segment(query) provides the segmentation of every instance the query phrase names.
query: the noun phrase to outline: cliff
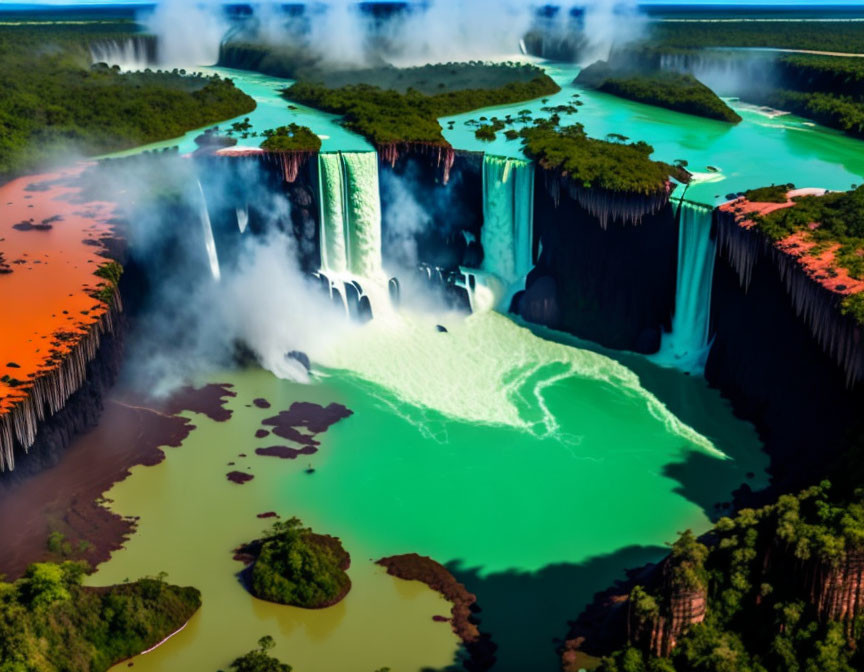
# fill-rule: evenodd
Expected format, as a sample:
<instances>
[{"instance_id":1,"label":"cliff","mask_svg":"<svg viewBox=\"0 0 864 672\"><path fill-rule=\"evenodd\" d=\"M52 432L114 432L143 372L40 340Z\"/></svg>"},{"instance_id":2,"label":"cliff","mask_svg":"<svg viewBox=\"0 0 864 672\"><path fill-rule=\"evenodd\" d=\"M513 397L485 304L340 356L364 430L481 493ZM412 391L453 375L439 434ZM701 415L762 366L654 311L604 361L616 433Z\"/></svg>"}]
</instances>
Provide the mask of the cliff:
<instances>
[{"instance_id":1,"label":"cliff","mask_svg":"<svg viewBox=\"0 0 864 672\"><path fill-rule=\"evenodd\" d=\"M117 287L120 269L106 258L109 246L114 247L113 206L108 203L78 203L71 197L78 193L69 181L83 169L79 166L59 173L19 179L5 185L0 191L8 217L0 228L12 272L0 276L4 302L4 327L0 336L0 349L3 353L0 382L0 473L14 470L18 460L30 450L45 453L30 462L35 464L56 455L76 433L94 422L101 404L101 394L116 373L120 341L118 330L122 305Z\"/></svg>"},{"instance_id":2,"label":"cliff","mask_svg":"<svg viewBox=\"0 0 864 672\"><path fill-rule=\"evenodd\" d=\"M526 320L569 332L609 347L653 354L658 349L662 332L669 329L675 300L678 231L672 206L667 204L668 195L643 198L606 195L572 185L561 194L562 179L556 171L537 170L535 190L534 246L539 255L536 265L529 275L525 290L514 302L514 309Z\"/></svg>"}]
</instances>

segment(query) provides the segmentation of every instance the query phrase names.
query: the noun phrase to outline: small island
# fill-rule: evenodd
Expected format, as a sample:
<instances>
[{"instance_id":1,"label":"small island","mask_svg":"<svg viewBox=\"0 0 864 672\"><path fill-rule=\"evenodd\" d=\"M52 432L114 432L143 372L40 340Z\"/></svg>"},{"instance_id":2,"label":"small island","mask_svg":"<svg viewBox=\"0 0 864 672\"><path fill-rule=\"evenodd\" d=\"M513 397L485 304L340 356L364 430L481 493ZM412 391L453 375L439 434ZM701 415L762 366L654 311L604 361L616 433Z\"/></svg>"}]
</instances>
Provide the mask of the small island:
<instances>
[{"instance_id":1,"label":"small island","mask_svg":"<svg viewBox=\"0 0 864 672\"><path fill-rule=\"evenodd\" d=\"M61 563L37 563L30 566L23 577L12 583L0 582L0 667L4 670L38 670L46 672L104 672L116 664L157 646L182 628L201 605L200 591L192 587L180 587L165 583L163 575L120 585L104 587L82 587L81 581L88 568L85 563L68 561Z\"/></svg>"},{"instance_id":2,"label":"small island","mask_svg":"<svg viewBox=\"0 0 864 672\"><path fill-rule=\"evenodd\" d=\"M350 565L350 556L344 549L339 539L331 536L317 534L302 525L297 517L277 522L261 538L240 547L235 554L235 559L248 563L240 577L248 589L254 596L267 601L310 609L324 608L340 602L348 593L352 584L346 572Z\"/></svg>"},{"instance_id":3,"label":"small island","mask_svg":"<svg viewBox=\"0 0 864 672\"><path fill-rule=\"evenodd\" d=\"M321 149L322 141L312 130L307 127L292 123L286 126L265 130L264 134L266 138L260 145L262 149L272 152L317 152Z\"/></svg>"},{"instance_id":4,"label":"small island","mask_svg":"<svg viewBox=\"0 0 864 672\"><path fill-rule=\"evenodd\" d=\"M616 67L604 61L598 61L580 72L575 83L620 97L685 113L731 123L739 123L743 119L711 90L692 75L658 70L646 70L627 67Z\"/></svg>"}]
</instances>

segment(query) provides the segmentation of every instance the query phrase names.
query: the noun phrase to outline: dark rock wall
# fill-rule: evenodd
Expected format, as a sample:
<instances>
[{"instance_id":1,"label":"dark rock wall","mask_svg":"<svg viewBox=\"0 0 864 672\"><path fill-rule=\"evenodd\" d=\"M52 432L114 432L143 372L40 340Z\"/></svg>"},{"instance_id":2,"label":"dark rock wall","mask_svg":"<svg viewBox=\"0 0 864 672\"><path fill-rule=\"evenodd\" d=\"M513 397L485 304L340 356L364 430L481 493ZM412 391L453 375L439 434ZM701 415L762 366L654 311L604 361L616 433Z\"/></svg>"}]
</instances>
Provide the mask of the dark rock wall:
<instances>
[{"instance_id":1,"label":"dark rock wall","mask_svg":"<svg viewBox=\"0 0 864 672\"><path fill-rule=\"evenodd\" d=\"M756 425L772 458L771 470L776 485L786 490L812 483L835 454L864 401L861 385L848 389L844 372L818 345L805 321L797 315L778 268L764 249L759 251L748 290L742 288L738 274L721 255L715 266L712 302L712 329L714 340L706 366L706 379L732 401L735 412Z\"/></svg>"},{"instance_id":2,"label":"dark rock wall","mask_svg":"<svg viewBox=\"0 0 864 672\"><path fill-rule=\"evenodd\" d=\"M542 170L538 170L535 188L534 245L541 250L536 267L529 276L525 292L514 301L514 308L524 319L568 332L611 348L631 350L647 354L658 351L662 331L669 328L674 308L677 260L677 227L671 204L652 215L646 215L638 226L612 221L604 231L598 218L591 215L562 190L558 203L546 189Z\"/></svg>"}]
</instances>

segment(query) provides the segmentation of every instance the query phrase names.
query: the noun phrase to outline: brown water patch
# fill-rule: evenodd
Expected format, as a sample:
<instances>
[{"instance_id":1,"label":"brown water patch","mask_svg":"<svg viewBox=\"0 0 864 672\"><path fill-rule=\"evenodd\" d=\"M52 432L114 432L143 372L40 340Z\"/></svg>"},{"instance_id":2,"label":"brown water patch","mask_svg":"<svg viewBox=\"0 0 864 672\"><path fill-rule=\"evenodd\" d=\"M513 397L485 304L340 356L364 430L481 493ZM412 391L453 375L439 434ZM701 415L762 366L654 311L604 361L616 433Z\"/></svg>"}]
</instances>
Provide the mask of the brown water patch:
<instances>
[{"instance_id":1,"label":"brown water patch","mask_svg":"<svg viewBox=\"0 0 864 672\"><path fill-rule=\"evenodd\" d=\"M267 430L262 429L258 429L255 434L255 438L264 438L268 436L269 436L270 432Z\"/></svg>"},{"instance_id":2,"label":"brown water patch","mask_svg":"<svg viewBox=\"0 0 864 672\"><path fill-rule=\"evenodd\" d=\"M134 529L134 520L116 515L100 504L102 494L128 476L133 465L156 465L164 459L163 446L179 447L195 427L188 419L136 403L127 396L116 395L108 400L98 426L75 439L56 465L19 482L0 488L0 527L4 552L0 553L0 573L11 579L19 577L30 563L56 558L49 552L46 543L51 532L59 532L76 547L82 541L87 541L91 548L77 556L95 565L108 559L113 551L119 549ZM184 403L173 400L168 405L180 412L183 405L207 409L209 414L224 416L211 406L215 393L210 385L198 390L186 389L182 397Z\"/></svg>"},{"instance_id":3,"label":"brown water patch","mask_svg":"<svg viewBox=\"0 0 864 672\"><path fill-rule=\"evenodd\" d=\"M318 449L313 446L305 446L300 449L296 449L285 446L272 446L265 448L259 448L255 450L256 454L264 456L272 456L284 459L295 459L301 455L310 455L316 453Z\"/></svg>"},{"instance_id":4,"label":"brown water patch","mask_svg":"<svg viewBox=\"0 0 864 672\"><path fill-rule=\"evenodd\" d=\"M325 407L318 404L307 402L294 402L287 411L282 411L278 415L263 420L262 425L273 427L272 434L307 446L319 446L320 442L316 440L315 435L325 432L335 423L350 416L353 412L341 404L332 403ZM309 434L299 431L299 427L308 430Z\"/></svg>"},{"instance_id":5,"label":"brown water patch","mask_svg":"<svg viewBox=\"0 0 864 672\"><path fill-rule=\"evenodd\" d=\"M257 398L253 400L253 404L258 408L263 409L267 409L271 407L270 402L263 398Z\"/></svg>"},{"instance_id":6,"label":"brown water patch","mask_svg":"<svg viewBox=\"0 0 864 672\"><path fill-rule=\"evenodd\" d=\"M450 623L454 632L462 641L470 656L470 661L465 665L470 671L486 670L492 667L496 660L494 654L496 647L488 634L481 633L472 615L473 611L477 610L477 598L442 565L428 557L413 553L386 557L375 562L385 567L388 574L407 580L417 580L439 593L452 604Z\"/></svg>"},{"instance_id":7,"label":"brown water patch","mask_svg":"<svg viewBox=\"0 0 864 672\"><path fill-rule=\"evenodd\" d=\"M232 471L226 474L227 479L232 482L238 484L243 484L254 479L253 475L238 471Z\"/></svg>"}]
</instances>

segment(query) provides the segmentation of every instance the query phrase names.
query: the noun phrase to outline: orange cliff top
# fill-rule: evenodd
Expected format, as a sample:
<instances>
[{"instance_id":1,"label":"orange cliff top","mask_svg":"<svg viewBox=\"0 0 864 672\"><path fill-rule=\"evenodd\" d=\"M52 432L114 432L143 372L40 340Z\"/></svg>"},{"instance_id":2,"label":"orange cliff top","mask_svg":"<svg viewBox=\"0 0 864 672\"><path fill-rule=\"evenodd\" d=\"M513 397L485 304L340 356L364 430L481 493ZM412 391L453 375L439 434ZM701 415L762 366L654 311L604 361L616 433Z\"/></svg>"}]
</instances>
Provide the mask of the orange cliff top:
<instances>
[{"instance_id":1,"label":"orange cliff top","mask_svg":"<svg viewBox=\"0 0 864 672\"><path fill-rule=\"evenodd\" d=\"M0 187L0 339L0 415L5 414L27 396L35 378L58 367L63 359L107 312L107 304L92 297L93 293L110 283L94 274L106 261L104 244L99 240L114 233L110 220L115 206L105 202L73 203L80 189L67 186L68 181L83 172L86 163L74 167L49 174L19 178Z\"/></svg>"},{"instance_id":2,"label":"orange cliff top","mask_svg":"<svg viewBox=\"0 0 864 672\"><path fill-rule=\"evenodd\" d=\"M795 259L807 276L831 292L844 296L848 296L864 292L864 281L851 277L846 269L836 263L836 254L841 247L840 243L819 243L812 238L810 231L818 228L819 223L812 223L809 230L798 231L774 243L775 248ZM720 210L734 215L739 226L749 230L757 225L751 217L756 214L762 216L796 205L792 198L811 195L822 195L827 192L822 189L797 189L789 192L785 203L769 203L751 202L743 197L720 206Z\"/></svg>"}]
</instances>

